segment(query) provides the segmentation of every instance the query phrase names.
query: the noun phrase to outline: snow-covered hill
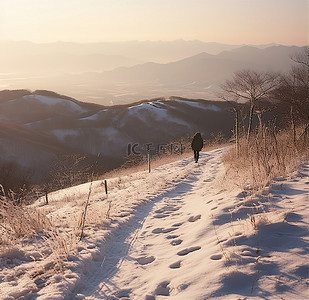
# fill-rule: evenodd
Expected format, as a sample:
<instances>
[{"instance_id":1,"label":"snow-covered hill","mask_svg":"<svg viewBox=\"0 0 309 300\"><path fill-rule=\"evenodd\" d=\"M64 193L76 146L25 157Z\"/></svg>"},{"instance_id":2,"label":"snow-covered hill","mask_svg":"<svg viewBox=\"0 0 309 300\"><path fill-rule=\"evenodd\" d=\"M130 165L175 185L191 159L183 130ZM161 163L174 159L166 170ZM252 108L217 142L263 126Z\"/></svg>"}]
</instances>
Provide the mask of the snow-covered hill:
<instances>
[{"instance_id":1,"label":"snow-covered hill","mask_svg":"<svg viewBox=\"0 0 309 300\"><path fill-rule=\"evenodd\" d=\"M56 228L55 233L28 239L0 255L0 299L172 299L308 299L309 269L308 263L309 245L309 163L304 163L298 172L285 179L279 178L273 181L268 188L258 195L250 196L229 183L224 176L224 167L220 159L225 149L202 153L198 164L193 163L193 158L188 158L158 167L151 172L141 172L108 179L109 192L106 196L101 180L53 193L48 204L42 206L43 198L33 206L46 214ZM79 243L76 236L78 224L90 191L90 197L84 239ZM71 246L72 250L63 265L60 261L62 251L69 251ZM60 264L63 271L55 273Z\"/></svg>"},{"instance_id":2,"label":"snow-covered hill","mask_svg":"<svg viewBox=\"0 0 309 300\"><path fill-rule=\"evenodd\" d=\"M24 165L29 162L28 167L34 168L33 157L37 158L37 165L48 166L52 165L50 157L55 157L59 152L76 152L95 156L100 155L106 168L115 168L125 161L128 155L127 150L129 144L139 144L139 150L147 144L153 144L153 148L157 149L159 145L166 144L181 137L192 136L197 130L201 131L205 139L220 132L228 137L232 134L233 118L228 103L200 100L189 100L176 98L168 100L160 99L149 101L142 101L138 103L128 105L107 107L78 101L67 97L44 91L17 93L18 97L14 97L14 91L0 92L0 141L3 146L3 158L17 162ZM28 135L36 137L26 140L21 138L16 132L17 127ZM50 148L53 143L58 151ZM34 145L33 140L42 141ZM22 160L20 154L20 149L23 149ZM36 168L34 172L40 172L41 169ZM39 152L43 154L37 155L33 154Z\"/></svg>"}]
</instances>

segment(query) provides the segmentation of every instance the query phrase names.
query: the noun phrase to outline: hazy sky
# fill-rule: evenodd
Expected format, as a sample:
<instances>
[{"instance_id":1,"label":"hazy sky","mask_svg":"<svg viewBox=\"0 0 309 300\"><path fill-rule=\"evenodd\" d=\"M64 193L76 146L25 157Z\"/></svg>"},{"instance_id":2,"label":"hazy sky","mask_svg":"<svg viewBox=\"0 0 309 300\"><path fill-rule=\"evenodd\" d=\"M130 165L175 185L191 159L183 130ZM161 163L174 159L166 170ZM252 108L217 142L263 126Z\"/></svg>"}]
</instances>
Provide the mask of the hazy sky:
<instances>
[{"instance_id":1,"label":"hazy sky","mask_svg":"<svg viewBox=\"0 0 309 300\"><path fill-rule=\"evenodd\" d=\"M302 0L0 0L0 39L23 40L29 40L37 42L70 41L87 42L137 40L170 40L181 39L190 40L197 39L210 42L220 42L232 44L261 44L273 42L284 44L308 45L308 0Z\"/></svg>"}]
</instances>

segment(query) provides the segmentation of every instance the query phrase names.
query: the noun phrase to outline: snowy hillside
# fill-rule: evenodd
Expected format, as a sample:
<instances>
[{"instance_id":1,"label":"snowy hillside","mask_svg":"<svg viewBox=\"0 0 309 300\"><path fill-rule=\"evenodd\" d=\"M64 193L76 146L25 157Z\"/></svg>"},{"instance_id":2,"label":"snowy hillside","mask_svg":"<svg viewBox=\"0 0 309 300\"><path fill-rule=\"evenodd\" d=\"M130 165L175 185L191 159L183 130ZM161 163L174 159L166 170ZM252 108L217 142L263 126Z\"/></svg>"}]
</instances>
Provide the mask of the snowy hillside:
<instances>
[{"instance_id":1,"label":"snowy hillside","mask_svg":"<svg viewBox=\"0 0 309 300\"><path fill-rule=\"evenodd\" d=\"M169 100L161 99L150 101L143 101L134 104L108 107L82 102L47 91L39 91L32 93L24 90L25 95L20 96L16 91L0 92L0 141L3 146L3 158L25 165L29 161L25 167L34 168L33 157L37 157L37 164L47 168L59 153L80 153L95 157L100 154L106 169L111 169L119 166L124 163L128 155L127 150L129 144L139 144L139 148L143 148L147 144L152 143L154 148L162 144L167 144L180 138L191 136L197 131L201 131L205 139L220 132L228 138L232 133L233 123L233 115L230 111L229 103L201 100L191 100L174 98ZM20 138L16 131L12 129L17 127L33 138L27 140ZM34 173L39 177L40 168L35 167ZM23 149L23 159L20 159L20 149ZM50 145L56 145L58 149L52 149ZM32 140L40 142L33 145ZM18 95L15 99L14 94Z\"/></svg>"},{"instance_id":2,"label":"snowy hillside","mask_svg":"<svg viewBox=\"0 0 309 300\"><path fill-rule=\"evenodd\" d=\"M55 228L52 233L35 236L20 243L0 255L0 299L132 299L136 300L173 299L267 299L305 299L309 297L309 268L308 264L309 244L309 163L304 163L298 172L286 179L278 178L260 195L250 196L224 179L224 167L221 160L224 148L201 154L199 164L194 164L192 157L158 167L151 172L139 172L108 179L108 196L106 194L101 180L50 194L49 205L43 205L44 199L38 200L34 206L48 216ZM78 227L83 209L89 195L90 203L87 213L85 235L81 242L78 241ZM60 262L64 254L68 254L67 260Z\"/></svg>"}]
</instances>

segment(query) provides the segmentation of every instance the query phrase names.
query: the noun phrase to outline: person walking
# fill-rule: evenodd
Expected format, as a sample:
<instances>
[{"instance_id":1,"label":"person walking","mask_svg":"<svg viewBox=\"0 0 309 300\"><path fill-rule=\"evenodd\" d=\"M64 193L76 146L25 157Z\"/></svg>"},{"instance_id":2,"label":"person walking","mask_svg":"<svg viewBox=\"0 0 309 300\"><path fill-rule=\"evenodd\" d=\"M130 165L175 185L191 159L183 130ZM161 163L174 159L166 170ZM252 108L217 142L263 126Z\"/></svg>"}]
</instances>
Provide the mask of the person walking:
<instances>
[{"instance_id":1,"label":"person walking","mask_svg":"<svg viewBox=\"0 0 309 300\"><path fill-rule=\"evenodd\" d=\"M200 132L197 132L194 136L191 145L191 147L194 152L194 155L195 163L197 163L199 158L199 153L203 147L203 140Z\"/></svg>"}]
</instances>

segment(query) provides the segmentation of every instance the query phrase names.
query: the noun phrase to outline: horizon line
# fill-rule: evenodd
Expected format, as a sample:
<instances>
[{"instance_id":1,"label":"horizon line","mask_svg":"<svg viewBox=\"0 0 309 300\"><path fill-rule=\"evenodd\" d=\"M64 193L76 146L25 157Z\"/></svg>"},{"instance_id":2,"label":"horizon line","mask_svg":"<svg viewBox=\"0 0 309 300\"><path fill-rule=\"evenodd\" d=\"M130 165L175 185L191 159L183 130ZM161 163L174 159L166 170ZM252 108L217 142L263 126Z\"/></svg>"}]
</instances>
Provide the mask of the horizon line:
<instances>
[{"instance_id":1,"label":"horizon line","mask_svg":"<svg viewBox=\"0 0 309 300\"><path fill-rule=\"evenodd\" d=\"M217 44L233 46L266 46L271 45L275 46L275 45L304 47L309 45L291 44L285 44L276 42L258 43L255 44L251 43L229 43L213 41L205 41L197 39L185 39L163 40L139 40L135 39L129 40L121 40L113 41L109 40L93 41L77 41L63 40L47 41L43 42L31 40L26 40L4 39L0 38L0 42L30 43L35 44L55 44L59 43L68 44L102 44L107 43L105 44L130 43L159 43L188 42L198 42L208 44Z\"/></svg>"}]
</instances>

